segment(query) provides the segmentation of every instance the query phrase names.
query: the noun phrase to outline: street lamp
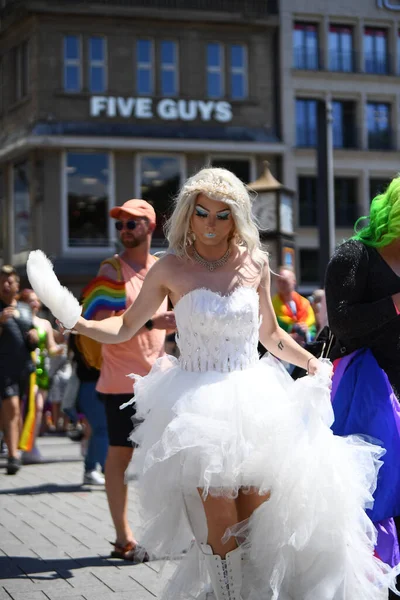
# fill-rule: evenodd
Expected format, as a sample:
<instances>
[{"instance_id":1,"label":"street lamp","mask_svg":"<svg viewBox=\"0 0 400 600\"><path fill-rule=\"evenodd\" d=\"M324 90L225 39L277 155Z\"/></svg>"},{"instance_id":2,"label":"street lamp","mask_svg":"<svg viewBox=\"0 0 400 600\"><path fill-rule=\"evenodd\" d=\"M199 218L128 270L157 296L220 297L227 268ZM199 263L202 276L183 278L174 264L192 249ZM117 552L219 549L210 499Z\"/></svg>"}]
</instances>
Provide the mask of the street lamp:
<instances>
[{"instance_id":1,"label":"street lamp","mask_svg":"<svg viewBox=\"0 0 400 600\"><path fill-rule=\"evenodd\" d=\"M295 262L293 214L293 207L295 192L282 184L271 174L269 161L264 161L264 171L260 178L253 182L249 183L249 188L257 193L252 208L254 216L260 229L260 236L270 255L270 267L275 271L281 264L295 269Z\"/></svg>"}]
</instances>

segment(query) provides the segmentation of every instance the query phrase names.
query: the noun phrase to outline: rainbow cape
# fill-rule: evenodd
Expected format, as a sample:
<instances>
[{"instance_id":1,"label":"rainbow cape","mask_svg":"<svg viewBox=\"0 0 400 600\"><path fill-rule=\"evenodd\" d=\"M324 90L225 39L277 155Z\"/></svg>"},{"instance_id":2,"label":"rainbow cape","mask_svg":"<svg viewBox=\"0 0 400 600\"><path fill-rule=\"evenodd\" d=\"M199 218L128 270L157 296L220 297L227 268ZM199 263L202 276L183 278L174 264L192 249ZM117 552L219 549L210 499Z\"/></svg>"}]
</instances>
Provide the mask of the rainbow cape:
<instances>
[{"instance_id":1,"label":"rainbow cape","mask_svg":"<svg viewBox=\"0 0 400 600\"><path fill-rule=\"evenodd\" d=\"M297 322L306 323L308 327L311 339L315 338L316 332L316 324L314 312L308 299L293 291L293 299L296 305L296 314L293 313L289 305L284 303L278 294L272 297L272 301L273 307L280 327L290 334Z\"/></svg>"},{"instance_id":2,"label":"rainbow cape","mask_svg":"<svg viewBox=\"0 0 400 600\"><path fill-rule=\"evenodd\" d=\"M89 282L89 284L83 289L82 296L82 313L86 319L91 319L99 310L106 310L118 312L126 309L126 294L124 281L116 281L104 276L98 276Z\"/></svg>"}]
</instances>

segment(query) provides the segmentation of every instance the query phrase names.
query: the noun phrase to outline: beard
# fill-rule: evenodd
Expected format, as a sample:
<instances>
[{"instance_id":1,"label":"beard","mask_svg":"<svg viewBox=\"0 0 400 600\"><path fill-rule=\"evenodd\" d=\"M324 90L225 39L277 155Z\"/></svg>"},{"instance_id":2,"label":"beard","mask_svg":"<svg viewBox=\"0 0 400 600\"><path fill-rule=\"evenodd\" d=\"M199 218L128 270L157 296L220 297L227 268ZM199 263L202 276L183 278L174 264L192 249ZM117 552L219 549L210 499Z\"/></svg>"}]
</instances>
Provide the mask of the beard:
<instances>
[{"instance_id":1,"label":"beard","mask_svg":"<svg viewBox=\"0 0 400 600\"><path fill-rule=\"evenodd\" d=\"M121 241L122 245L126 248L134 248L139 246L145 242L147 237L147 234L141 234L143 235L123 236L121 237Z\"/></svg>"}]
</instances>

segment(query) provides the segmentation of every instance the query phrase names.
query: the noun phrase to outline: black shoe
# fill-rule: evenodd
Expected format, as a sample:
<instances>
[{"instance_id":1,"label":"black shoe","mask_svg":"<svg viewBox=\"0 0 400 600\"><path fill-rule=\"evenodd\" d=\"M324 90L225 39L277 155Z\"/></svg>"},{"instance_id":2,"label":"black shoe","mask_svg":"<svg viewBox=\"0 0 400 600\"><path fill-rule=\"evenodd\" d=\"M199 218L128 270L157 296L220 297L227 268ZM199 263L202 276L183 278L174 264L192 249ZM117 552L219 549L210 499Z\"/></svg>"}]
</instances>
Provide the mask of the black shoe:
<instances>
[{"instance_id":1,"label":"black shoe","mask_svg":"<svg viewBox=\"0 0 400 600\"><path fill-rule=\"evenodd\" d=\"M21 467L21 461L19 458L15 457L10 457L8 458L7 467L7 474L10 475L14 475L18 472Z\"/></svg>"}]
</instances>

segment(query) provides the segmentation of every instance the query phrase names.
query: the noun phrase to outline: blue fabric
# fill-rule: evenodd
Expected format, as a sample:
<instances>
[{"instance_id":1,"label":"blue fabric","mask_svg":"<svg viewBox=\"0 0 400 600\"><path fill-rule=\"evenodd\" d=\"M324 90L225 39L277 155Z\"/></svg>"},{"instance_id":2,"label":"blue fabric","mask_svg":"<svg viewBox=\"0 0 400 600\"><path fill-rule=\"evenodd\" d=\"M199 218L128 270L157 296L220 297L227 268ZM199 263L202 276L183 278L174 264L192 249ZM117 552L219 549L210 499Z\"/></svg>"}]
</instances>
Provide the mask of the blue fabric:
<instances>
[{"instance_id":1,"label":"blue fabric","mask_svg":"<svg viewBox=\"0 0 400 600\"><path fill-rule=\"evenodd\" d=\"M370 349L363 349L356 353L340 378L333 401L333 407L335 419L332 429L336 435L344 436L352 434L358 434L367 436L386 450L378 476L378 485L374 495L375 502L373 508L367 511L370 518L375 522L400 515L400 406L393 392L387 377L377 363Z\"/></svg>"},{"instance_id":2,"label":"blue fabric","mask_svg":"<svg viewBox=\"0 0 400 600\"><path fill-rule=\"evenodd\" d=\"M82 382L79 389L78 400L79 407L86 417L91 428L91 433L85 458L85 472L94 471L98 463L104 471L105 462L108 449L108 438L106 416L104 404L100 400L96 391L96 381L91 382Z\"/></svg>"}]
</instances>

